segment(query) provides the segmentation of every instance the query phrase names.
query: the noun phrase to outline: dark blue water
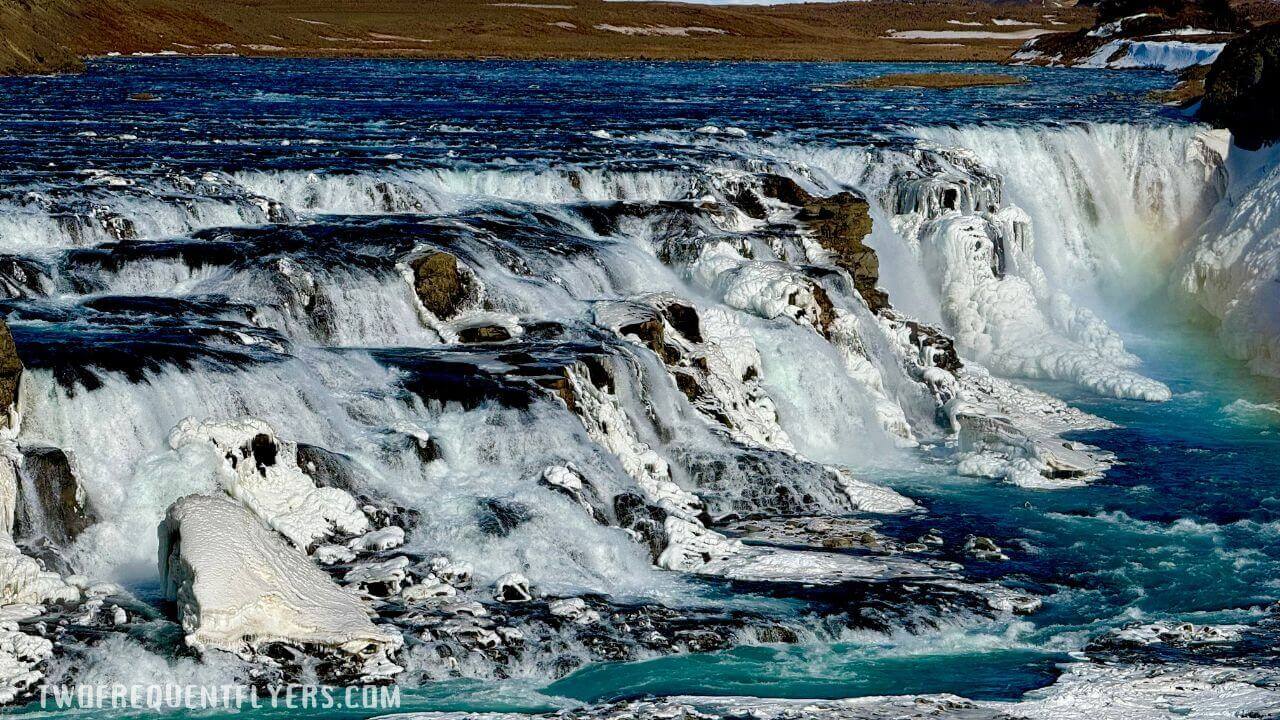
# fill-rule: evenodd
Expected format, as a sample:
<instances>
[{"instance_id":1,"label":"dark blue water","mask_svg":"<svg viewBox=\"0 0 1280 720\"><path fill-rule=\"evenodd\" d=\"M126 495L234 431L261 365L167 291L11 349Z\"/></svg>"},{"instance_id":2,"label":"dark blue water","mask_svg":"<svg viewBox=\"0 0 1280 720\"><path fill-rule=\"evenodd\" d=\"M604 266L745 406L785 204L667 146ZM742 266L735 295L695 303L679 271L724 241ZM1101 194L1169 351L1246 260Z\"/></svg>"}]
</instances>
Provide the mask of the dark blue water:
<instances>
[{"instance_id":1,"label":"dark blue water","mask_svg":"<svg viewBox=\"0 0 1280 720\"><path fill-rule=\"evenodd\" d=\"M689 160L688 151L651 136L624 149L586 134L599 129L616 135L694 129L708 124L739 127L756 135L806 138L845 143L882 142L902 128L928 124L1110 122L1168 119L1174 113L1145 99L1147 91L1169 86L1170 76L1155 72L1102 73L1042 68L1001 68L997 71L1029 79L1028 84L947 91L834 89L831 84L908 70L991 71L990 65L849 63L416 62L174 58L96 60L80 75L0 79L0 152L9 158L4 174L47 173L93 166L138 169L171 166L211 169L266 168L366 168L393 165L551 161L560 162L671 164ZM129 96L144 91L160 98L153 102L129 101ZM120 135L135 135L137 140L118 142Z\"/></svg>"}]
</instances>

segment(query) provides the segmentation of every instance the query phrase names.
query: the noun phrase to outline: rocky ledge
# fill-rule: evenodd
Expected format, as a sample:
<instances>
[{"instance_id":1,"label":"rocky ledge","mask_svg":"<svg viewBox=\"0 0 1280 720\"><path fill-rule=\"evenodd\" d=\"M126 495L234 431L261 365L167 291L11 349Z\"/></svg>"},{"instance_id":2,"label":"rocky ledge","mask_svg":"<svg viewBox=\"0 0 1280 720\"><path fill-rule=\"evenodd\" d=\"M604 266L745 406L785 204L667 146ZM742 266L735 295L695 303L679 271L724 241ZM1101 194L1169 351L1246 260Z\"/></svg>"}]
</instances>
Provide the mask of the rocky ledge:
<instances>
[{"instance_id":1,"label":"rocky ledge","mask_svg":"<svg viewBox=\"0 0 1280 720\"><path fill-rule=\"evenodd\" d=\"M1128 69L1161 69L1175 71L1212 63L1227 42L1249 28L1248 23L1240 19L1225 0L1105 0L1098 5L1098 20L1093 28L1039 36L1028 41L1010 59L1011 63L1020 64Z\"/></svg>"},{"instance_id":2,"label":"rocky ledge","mask_svg":"<svg viewBox=\"0 0 1280 720\"><path fill-rule=\"evenodd\" d=\"M1199 118L1218 126L1230 129L1238 145L1247 149L1256 149L1280 138L1280 90L1280 21L1256 29L1228 43L1206 77L1204 97L1199 110Z\"/></svg>"}]
</instances>

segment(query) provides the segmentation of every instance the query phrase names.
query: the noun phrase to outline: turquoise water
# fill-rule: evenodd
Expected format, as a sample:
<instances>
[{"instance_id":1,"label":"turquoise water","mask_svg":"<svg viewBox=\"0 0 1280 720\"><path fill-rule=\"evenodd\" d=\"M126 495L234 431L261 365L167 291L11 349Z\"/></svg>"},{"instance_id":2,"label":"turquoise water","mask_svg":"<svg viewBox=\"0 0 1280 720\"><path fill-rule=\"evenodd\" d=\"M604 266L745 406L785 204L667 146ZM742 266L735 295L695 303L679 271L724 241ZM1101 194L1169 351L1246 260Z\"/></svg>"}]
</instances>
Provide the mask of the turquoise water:
<instances>
[{"instance_id":1,"label":"turquoise water","mask_svg":"<svg viewBox=\"0 0 1280 720\"><path fill-rule=\"evenodd\" d=\"M1099 399L1056 384L1040 386L1122 426L1081 437L1115 453L1122 462L1102 481L1082 489L1037 492L970 478L921 472L891 483L923 501L930 511L908 525L987 534L1009 551L1012 561L991 569L1005 582L1047 592L1044 610L1013 622L949 628L937 634L883 636L870 633L855 641L825 646L744 648L715 655L671 657L632 665L590 667L547 687L544 692L589 701L678 693L828 698L878 694L948 692L976 698L1011 698L1053 680L1057 667L1101 632L1137 621L1169 620L1250 625L1268 617L1267 607L1280 596L1280 414L1264 408L1248 413L1228 409L1240 399L1264 404L1277 395L1276 385L1249 375L1239 364L1220 356L1196 327L1168 325L1128 339L1129 347L1145 360L1144 370L1174 389L1174 399L1162 404ZM1251 646L1251 662L1275 663L1275 653Z\"/></svg>"}]
</instances>

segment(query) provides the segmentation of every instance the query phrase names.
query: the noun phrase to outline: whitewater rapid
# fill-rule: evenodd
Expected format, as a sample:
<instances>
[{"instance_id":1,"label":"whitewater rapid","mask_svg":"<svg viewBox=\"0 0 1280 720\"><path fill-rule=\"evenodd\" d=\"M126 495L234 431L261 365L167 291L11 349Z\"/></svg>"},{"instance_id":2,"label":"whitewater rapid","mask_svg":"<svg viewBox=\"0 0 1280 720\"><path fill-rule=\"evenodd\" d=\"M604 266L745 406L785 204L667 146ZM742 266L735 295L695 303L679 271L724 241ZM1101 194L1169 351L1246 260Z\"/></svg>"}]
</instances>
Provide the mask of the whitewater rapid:
<instances>
[{"instance_id":1,"label":"whitewater rapid","mask_svg":"<svg viewBox=\"0 0 1280 720\"><path fill-rule=\"evenodd\" d=\"M1025 495L1086 490L1112 472L1115 455L1076 437L1116 428L1045 391L1125 403L1179 402L1128 345L1150 308L1174 302L1208 311L1227 351L1261 374L1277 374L1275 156L1241 153L1220 133L1177 121L902 126L871 143L702 123L640 122L603 131L590 116L547 151L536 119L518 132L374 125L376 138L259 143L222 165L205 148L166 158L200 117L81 136L50 164L7 175L0 199L0 290L24 370L6 450L15 477L0 477L5 563L20 580L4 586L1 658L14 698L41 680L137 676L289 679L302 671L415 684L447 678L549 682L595 662L631 662L757 645L835 642L853 632L925 634L1040 611L1046 589L990 569L1031 554L1021 540L933 516L929 501L893 479L931 473ZM67 484L58 505L25 489L52 476ZM93 631L37 629L38 617L58 613ZM135 143L166 148L150 163L118 158ZM430 137L430 163L402 153L422 132ZM339 161L325 143L374 143ZM228 556L265 568L252 578L235 577ZM123 634L175 634L184 649ZM1133 676L1120 672L1113 685L1127 693ZM300 146L301 160L274 156Z\"/></svg>"}]
</instances>

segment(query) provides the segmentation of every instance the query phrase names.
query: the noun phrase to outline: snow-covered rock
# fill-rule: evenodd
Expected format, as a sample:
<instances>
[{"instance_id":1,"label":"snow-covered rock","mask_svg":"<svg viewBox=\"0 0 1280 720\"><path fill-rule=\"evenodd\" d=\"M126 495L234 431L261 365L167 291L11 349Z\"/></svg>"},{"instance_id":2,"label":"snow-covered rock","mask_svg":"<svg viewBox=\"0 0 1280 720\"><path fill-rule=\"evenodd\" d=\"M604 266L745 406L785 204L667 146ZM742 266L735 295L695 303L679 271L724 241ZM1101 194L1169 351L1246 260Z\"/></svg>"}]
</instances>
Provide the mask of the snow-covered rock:
<instances>
[{"instance_id":1,"label":"snow-covered rock","mask_svg":"<svg viewBox=\"0 0 1280 720\"><path fill-rule=\"evenodd\" d=\"M388 679L401 670L390 658L404 642L397 631L371 623L368 608L353 594L339 587L305 555L278 535L243 504L227 497L196 495L184 497L171 506L160 529L160 569L166 596L176 602L188 645L201 651L220 650L248 656L269 643L281 643L304 649L330 652L341 658L345 673L367 680Z\"/></svg>"},{"instance_id":2,"label":"snow-covered rock","mask_svg":"<svg viewBox=\"0 0 1280 720\"><path fill-rule=\"evenodd\" d=\"M1275 308L1280 307L1280 145L1254 152L1232 150L1228 159L1229 188L1223 201L1218 204L1175 271L1175 293L1191 300L1220 321L1218 335L1227 354L1246 361L1254 373L1280 378L1280 320Z\"/></svg>"},{"instance_id":3,"label":"snow-covered rock","mask_svg":"<svg viewBox=\"0 0 1280 720\"><path fill-rule=\"evenodd\" d=\"M356 501L349 493L338 488L318 487L298 465L296 444L279 440L268 423L252 418L224 422L202 421L187 417L170 433L169 444L174 450L191 445L210 445L221 455L220 482L229 495L241 501L271 527L305 551L337 530L351 534L362 534L368 530L369 522Z\"/></svg>"},{"instance_id":4,"label":"snow-covered rock","mask_svg":"<svg viewBox=\"0 0 1280 720\"><path fill-rule=\"evenodd\" d=\"M9 620L0 620L0 705L11 703L24 693L33 689L45 675L37 668L52 656L52 643L47 639L26 634L20 631L16 622Z\"/></svg>"}]
</instances>

